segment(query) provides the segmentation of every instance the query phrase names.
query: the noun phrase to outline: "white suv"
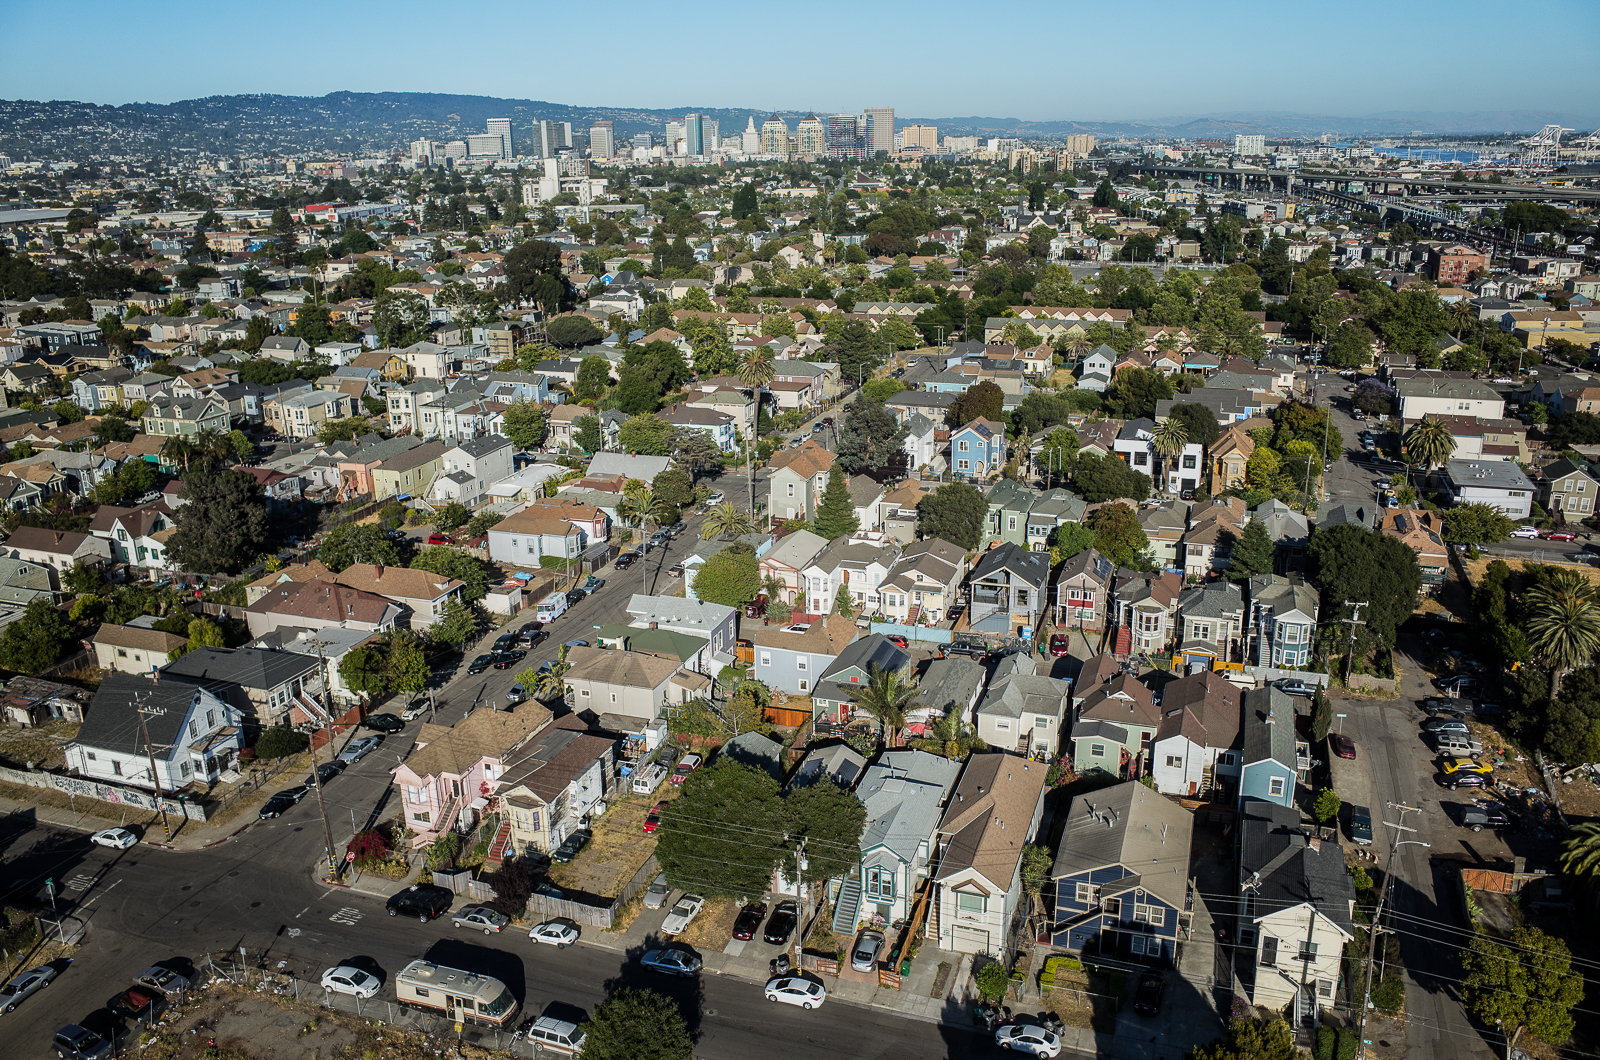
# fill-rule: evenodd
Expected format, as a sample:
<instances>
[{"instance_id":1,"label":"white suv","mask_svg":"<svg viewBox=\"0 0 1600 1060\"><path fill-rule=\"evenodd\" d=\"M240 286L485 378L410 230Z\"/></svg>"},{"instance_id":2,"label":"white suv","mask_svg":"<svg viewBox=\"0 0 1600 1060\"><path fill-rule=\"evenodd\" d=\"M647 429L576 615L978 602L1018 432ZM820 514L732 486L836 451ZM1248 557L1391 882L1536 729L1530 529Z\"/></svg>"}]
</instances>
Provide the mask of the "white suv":
<instances>
[{"instance_id":1,"label":"white suv","mask_svg":"<svg viewBox=\"0 0 1600 1060\"><path fill-rule=\"evenodd\" d=\"M1512 531L1509 536L1513 538L1537 539L1539 531L1534 527L1529 526L1520 526Z\"/></svg>"}]
</instances>

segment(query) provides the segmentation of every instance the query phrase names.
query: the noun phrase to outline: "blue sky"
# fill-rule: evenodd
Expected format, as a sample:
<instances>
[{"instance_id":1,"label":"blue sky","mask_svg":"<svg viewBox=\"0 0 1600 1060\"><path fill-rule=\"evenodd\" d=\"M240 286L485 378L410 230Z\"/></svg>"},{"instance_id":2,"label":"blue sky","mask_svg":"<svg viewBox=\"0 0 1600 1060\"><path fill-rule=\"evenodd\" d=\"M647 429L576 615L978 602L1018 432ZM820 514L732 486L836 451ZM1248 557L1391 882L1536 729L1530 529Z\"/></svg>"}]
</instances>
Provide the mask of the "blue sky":
<instances>
[{"instance_id":1,"label":"blue sky","mask_svg":"<svg viewBox=\"0 0 1600 1060\"><path fill-rule=\"evenodd\" d=\"M1191 3L1172 0L1017 2L998 0L850 3L695 2L513 3L496 0L333 0L255 4L153 0L131 7L124 2L0 0L0 19L13 46L0 70L0 97L125 103L256 92L319 96L336 90L454 92L604 106L837 110L888 104L905 117L1002 116L1034 120L1120 120L1267 111L1349 116L1389 111L1554 111L1600 118L1600 5L1591 0L1550 0L1532 10L1498 0L1349 0L1335 4L1291 0Z\"/></svg>"}]
</instances>

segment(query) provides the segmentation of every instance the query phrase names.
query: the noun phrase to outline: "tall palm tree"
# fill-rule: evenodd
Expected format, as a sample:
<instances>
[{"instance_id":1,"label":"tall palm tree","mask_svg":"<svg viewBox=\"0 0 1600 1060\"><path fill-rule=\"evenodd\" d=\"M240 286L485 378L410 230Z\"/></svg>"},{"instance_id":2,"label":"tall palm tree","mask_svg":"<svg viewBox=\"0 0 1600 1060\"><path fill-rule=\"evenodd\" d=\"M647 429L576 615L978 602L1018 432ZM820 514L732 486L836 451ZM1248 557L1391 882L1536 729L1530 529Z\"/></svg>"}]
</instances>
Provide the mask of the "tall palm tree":
<instances>
[{"instance_id":1,"label":"tall palm tree","mask_svg":"<svg viewBox=\"0 0 1600 1060\"><path fill-rule=\"evenodd\" d=\"M749 509L754 512L754 486L753 482L755 442L760 433L760 419L763 402L763 388L771 383L775 375L775 370L763 347L750 350L739 367L737 373L742 383L751 389L756 406L753 425L746 442L747 454L747 476L749 492Z\"/></svg>"},{"instance_id":2,"label":"tall palm tree","mask_svg":"<svg viewBox=\"0 0 1600 1060\"><path fill-rule=\"evenodd\" d=\"M1405 434L1404 449L1428 470L1447 463L1456 446L1456 442L1444 421L1436 417L1426 417Z\"/></svg>"},{"instance_id":3,"label":"tall palm tree","mask_svg":"<svg viewBox=\"0 0 1600 1060\"><path fill-rule=\"evenodd\" d=\"M1478 311L1471 303L1463 299L1454 303L1449 307L1448 312L1456 329L1455 337L1458 342L1462 341L1462 337L1465 332L1476 325L1478 321Z\"/></svg>"},{"instance_id":4,"label":"tall palm tree","mask_svg":"<svg viewBox=\"0 0 1600 1060\"><path fill-rule=\"evenodd\" d=\"M1575 876L1600 876L1600 823L1589 822L1573 827L1570 839L1564 844L1561 863L1564 872Z\"/></svg>"},{"instance_id":5,"label":"tall palm tree","mask_svg":"<svg viewBox=\"0 0 1600 1060\"><path fill-rule=\"evenodd\" d=\"M920 692L909 666L898 670L885 669L874 663L869 668L869 685L857 696L856 707L876 720L884 731L891 746L898 746L907 715Z\"/></svg>"},{"instance_id":6,"label":"tall palm tree","mask_svg":"<svg viewBox=\"0 0 1600 1060\"><path fill-rule=\"evenodd\" d=\"M702 529L702 539L708 541L726 535L737 536L755 532L757 528L756 520L750 510L738 508L732 501L724 501L711 508Z\"/></svg>"},{"instance_id":7,"label":"tall palm tree","mask_svg":"<svg viewBox=\"0 0 1600 1060\"><path fill-rule=\"evenodd\" d=\"M1066 342L1066 348L1076 359L1080 360L1094 348L1086 333L1080 330L1072 331Z\"/></svg>"},{"instance_id":8,"label":"tall palm tree","mask_svg":"<svg viewBox=\"0 0 1600 1060\"><path fill-rule=\"evenodd\" d=\"M1186 425L1180 420L1169 418L1157 425L1152 434L1151 446L1162 460L1162 478L1164 478L1167 467L1183 450L1188 443L1188 434ZM1162 488L1162 483L1158 480L1156 488Z\"/></svg>"},{"instance_id":9,"label":"tall palm tree","mask_svg":"<svg viewBox=\"0 0 1600 1060\"><path fill-rule=\"evenodd\" d=\"M189 469L190 461L199 452L198 448L193 440L183 435L173 435L163 445L161 451L162 455L167 457L175 463L181 462L185 471Z\"/></svg>"},{"instance_id":10,"label":"tall palm tree","mask_svg":"<svg viewBox=\"0 0 1600 1060\"><path fill-rule=\"evenodd\" d=\"M1214 344L1214 348L1211 352L1220 358L1229 358L1240 355L1244 347L1238 338L1230 334L1223 334Z\"/></svg>"},{"instance_id":11,"label":"tall palm tree","mask_svg":"<svg viewBox=\"0 0 1600 1060\"><path fill-rule=\"evenodd\" d=\"M1560 570L1526 594L1525 600L1528 616L1524 626L1529 645L1552 669L1552 698L1558 695L1560 682L1565 673L1586 664L1600 646L1600 592L1580 571Z\"/></svg>"},{"instance_id":12,"label":"tall palm tree","mask_svg":"<svg viewBox=\"0 0 1600 1060\"><path fill-rule=\"evenodd\" d=\"M652 488L639 480L629 480L624 489L624 498L618 506L619 513L624 519L642 524L654 523L659 527L671 506L665 499L657 496Z\"/></svg>"}]
</instances>

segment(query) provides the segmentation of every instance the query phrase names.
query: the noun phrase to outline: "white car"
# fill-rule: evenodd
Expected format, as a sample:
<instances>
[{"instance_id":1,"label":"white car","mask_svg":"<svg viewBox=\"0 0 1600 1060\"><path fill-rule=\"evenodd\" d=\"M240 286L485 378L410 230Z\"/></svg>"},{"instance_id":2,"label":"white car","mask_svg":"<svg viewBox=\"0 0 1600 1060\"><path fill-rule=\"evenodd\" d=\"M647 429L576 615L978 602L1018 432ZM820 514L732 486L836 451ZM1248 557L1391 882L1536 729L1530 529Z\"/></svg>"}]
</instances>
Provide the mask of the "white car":
<instances>
[{"instance_id":1,"label":"white car","mask_svg":"<svg viewBox=\"0 0 1600 1060\"><path fill-rule=\"evenodd\" d=\"M1059 1037L1053 1032L1040 1026L1023 1023L1006 1025L997 1029L995 1039L998 1046L1011 1050L1025 1052L1040 1057L1055 1057L1060 1054L1061 1046Z\"/></svg>"},{"instance_id":2,"label":"white car","mask_svg":"<svg viewBox=\"0 0 1600 1060\"><path fill-rule=\"evenodd\" d=\"M510 921L508 917L486 905L472 905L459 910L452 918L453 926L480 929L487 935L497 933Z\"/></svg>"},{"instance_id":3,"label":"white car","mask_svg":"<svg viewBox=\"0 0 1600 1060\"><path fill-rule=\"evenodd\" d=\"M430 708L427 702L416 702L405 708L401 714L401 719L407 722L411 721L428 713Z\"/></svg>"},{"instance_id":4,"label":"white car","mask_svg":"<svg viewBox=\"0 0 1600 1060\"><path fill-rule=\"evenodd\" d=\"M559 948L566 948L578 940L581 931L574 921L568 918L558 918L537 924L530 930L529 937L539 943L553 945Z\"/></svg>"},{"instance_id":5,"label":"white car","mask_svg":"<svg viewBox=\"0 0 1600 1060\"><path fill-rule=\"evenodd\" d=\"M360 969L350 966L336 966L325 971L321 979L321 984L324 990L330 993L341 993L350 994L360 998L370 998L376 994L382 985L379 979Z\"/></svg>"},{"instance_id":6,"label":"white car","mask_svg":"<svg viewBox=\"0 0 1600 1060\"><path fill-rule=\"evenodd\" d=\"M1538 539L1539 532L1535 527L1529 526L1520 526L1511 532L1509 536L1513 538Z\"/></svg>"},{"instance_id":7,"label":"white car","mask_svg":"<svg viewBox=\"0 0 1600 1060\"><path fill-rule=\"evenodd\" d=\"M657 949L646 952L640 959L641 966L660 973L682 977L692 977L701 970L703 963L699 957L690 952L674 949Z\"/></svg>"},{"instance_id":8,"label":"white car","mask_svg":"<svg viewBox=\"0 0 1600 1060\"><path fill-rule=\"evenodd\" d=\"M120 850L125 850L130 848L138 842L138 836L128 829L119 827L105 830L95 833L89 838L93 844Z\"/></svg>"},{"instance_id":9,"label":"white car","mask_svg":"<svg viewBox=\"0 0 1600 1060\"><path fill-rule=\"evenodd\" d=\"M665 934L675 935L684 931L705 905L705 900L702 896L686 894L673 906L664 920L662 930Z\"/></svg>"},{"instance_id":10,"label":"white car","mask_svg":"<svg viewBox=\"0 0 1600 1060\"><path fill-rule=\"evenodd\" d=\"M646 909L657 909L665 905L671 890L664 873L657 876L645 893L643 904Z\"/></svg>"},{"instance_id":11,"label":"white car","mask_svg":"<svg viewBox=\"0 0 1600 1060\"><path fill-rule=\"evenodd\" d=\"M765 997L772 1002L782 1002L795 1005L809 1010L822 1005L826 998L826 989L819 983L797 977L779 977L768 981L764 989Z\"/></svg>"},{"instance_id":12,"label":"white car","mask_svg":"<svg viewBox=\"0 0 1600 1060\"><path fill-rule=\"evenodd\" d=\"M724 500L725 494L721 491L712 491L706 498L706 502L713 504L719 503Z\"/></svg>"}]
</instances>

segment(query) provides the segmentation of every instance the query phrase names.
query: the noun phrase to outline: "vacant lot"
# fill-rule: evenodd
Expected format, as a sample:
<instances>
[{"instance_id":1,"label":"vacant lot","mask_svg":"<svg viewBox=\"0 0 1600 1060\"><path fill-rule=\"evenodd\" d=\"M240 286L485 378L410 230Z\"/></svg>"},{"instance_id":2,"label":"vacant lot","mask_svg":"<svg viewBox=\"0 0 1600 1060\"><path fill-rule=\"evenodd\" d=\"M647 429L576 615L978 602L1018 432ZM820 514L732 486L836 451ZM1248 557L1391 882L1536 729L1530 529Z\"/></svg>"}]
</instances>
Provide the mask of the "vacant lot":
<instances>
[{"instance_id":1,"label":"vacant lot","mask_svg":"<svg viewBox=\"0 0 1600 1060\"><path fill-rule=\"evenodd\" d=\"M559 888L581 891L603 897L614 897L653 854L656 846L656 836L643 833L644 820L657 801L668 800L676 796L678 789L664 782L655 794L647 796L629 794L614 801L605 814L592 823L593 839L574 861L564 865L551 865L549 877Z\"/></svg>"}]
</instances>

